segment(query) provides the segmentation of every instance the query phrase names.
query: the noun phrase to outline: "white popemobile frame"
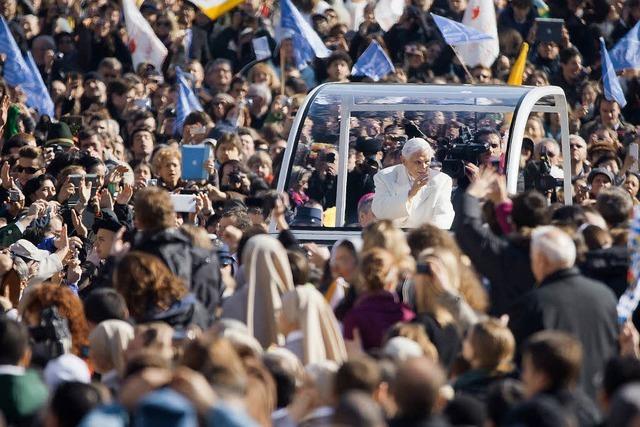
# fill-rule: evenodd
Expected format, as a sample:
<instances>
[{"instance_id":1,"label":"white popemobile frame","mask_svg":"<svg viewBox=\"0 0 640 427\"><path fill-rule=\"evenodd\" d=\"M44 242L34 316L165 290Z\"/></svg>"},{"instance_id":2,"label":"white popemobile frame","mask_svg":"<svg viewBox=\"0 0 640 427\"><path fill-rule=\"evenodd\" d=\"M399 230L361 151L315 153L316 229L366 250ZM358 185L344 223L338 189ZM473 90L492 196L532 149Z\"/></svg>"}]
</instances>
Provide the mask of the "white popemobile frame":
<instances>
[{"instance_id":1,"label":"white popemobile frame","mask_svg":"<svg viewBox=\"0 0 640 427\"><path fill-rule=\"evenodd\" d=\"M325 98L340 101L340 134L338 140L338 155L339 159L336 202L336 228L303 227L290 229L300 241L333 241L360 234L360 230L344 227L349 140L350 113L357 112L441 111L495 113L513 113L507 146L507 160L506 165L507 189L510 194L516 193L521 147L527 121L531 112L558 113L560 118L562 153L569 153L569 136L568 111L564 91L558 86L531 87L527 86L456 85L344 83L329 83L318 86L310 92L296 114L288 139L277 185L278 192L286 191L299 136L304 122L314 101ZM563 155L564 181L563 185L565 204L571 204L572 186L570 172L570 156ZM275 224L272 220L270 233L276 233Z\"/></svg>"}]
</instances>

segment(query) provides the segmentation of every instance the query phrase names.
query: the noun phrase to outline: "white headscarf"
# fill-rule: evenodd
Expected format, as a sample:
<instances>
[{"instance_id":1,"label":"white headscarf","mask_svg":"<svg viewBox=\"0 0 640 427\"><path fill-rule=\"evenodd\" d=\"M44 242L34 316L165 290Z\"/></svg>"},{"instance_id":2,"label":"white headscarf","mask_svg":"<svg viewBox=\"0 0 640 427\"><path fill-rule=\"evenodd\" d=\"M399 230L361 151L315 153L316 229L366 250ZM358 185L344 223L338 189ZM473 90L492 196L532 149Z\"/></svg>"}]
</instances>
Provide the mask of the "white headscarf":
<instances>
[{"instance_id":1,"label":"white headscarf","mask_svg":"<svg viewBox=\"0 0 640 427\"><path fill-rule=\"evenodd\" d=\"M277 315L282 306L281 295L294 288L292 273L286 250L278 240L267 235L258 235L250 238L242 252L242 261L245 271L246 284L244 288L247 292L246 307L246 322L249 332L266 348L273 344L278 344L278 330Z\"/></svg>"},{"instance_id":2,"label":"white headscarf","mask_svg":"<svg viewBox=\"0 0 640 427\"><path fill-rule=\"evenodd\" d=\"M320 292L313 285L299 286L283 295L282 302L282 313L290 322L298 324L304 336L303 341L304 357L302 361L304 365L321 362L328 360L336 362L340 364L347 359L346 347L334 313Z\"/></svg>"},{"instance_id":3,"label":"white headscarf","mask_svg":"<svg viewBox=\"0 0 640 427\"><path fill-rule=\"evenodd\" d=\"M134 328L128 323L124 321L115 319L100 322L95 329L90 333L89 338L90 356L93 360L98 359L105 365L110 365L111 369L116 371L121 374L124 370L125 366L125 359L124 354L129 344L134 339Z\"/></svg>"}]
</instances>

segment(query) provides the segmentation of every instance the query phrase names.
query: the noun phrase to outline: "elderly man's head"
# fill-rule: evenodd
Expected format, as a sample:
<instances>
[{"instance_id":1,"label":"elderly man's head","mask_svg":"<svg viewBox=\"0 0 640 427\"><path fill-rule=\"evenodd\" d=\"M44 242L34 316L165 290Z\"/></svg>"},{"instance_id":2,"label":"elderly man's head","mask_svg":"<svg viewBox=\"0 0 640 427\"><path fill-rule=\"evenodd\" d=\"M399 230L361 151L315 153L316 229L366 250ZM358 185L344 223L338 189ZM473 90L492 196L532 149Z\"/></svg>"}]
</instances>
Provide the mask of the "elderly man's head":
<instances>
[{"instance_id":1,"label":"elderly man's head","mask_svg":"<svg viewBox=\"0 0 640 427\"><path fill-rule=\"evenodd\" d=\"M531 245L531 268L535 278L538 283L542 282L545 278L558 271L573 267L576 259L576 249L575 244L569 235L557 227L551 226L543 226L534 230L532 234Z\"/></svg>"},{"instance_id":2,"label":"elderly man's head","mask_svg":"<svg viewBox=\"0 0 640 427\"><path fill-rule=\"evenodd\" d=\"M425 175L430 167L432 159L435 153L430 144L425 140L421 138L412 138L406 142L402 150L402 162L406 169L410 177L415 178Z\"/></svg>"}]
</instances>

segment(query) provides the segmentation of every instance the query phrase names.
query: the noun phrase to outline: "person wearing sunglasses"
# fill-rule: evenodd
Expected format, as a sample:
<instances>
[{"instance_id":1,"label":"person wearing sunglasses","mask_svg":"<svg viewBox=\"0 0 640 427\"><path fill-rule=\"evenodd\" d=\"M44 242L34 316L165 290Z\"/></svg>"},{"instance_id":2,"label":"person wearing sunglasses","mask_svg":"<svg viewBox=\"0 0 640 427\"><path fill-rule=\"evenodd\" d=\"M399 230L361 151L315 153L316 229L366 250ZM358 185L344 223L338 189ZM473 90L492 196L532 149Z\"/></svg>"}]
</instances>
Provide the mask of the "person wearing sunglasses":
<instances>
[{"instance_id":1,"label":"person wearing sunglasses","mask_svg":"<svg viewBox=\"0 0 640 427\"><path fill-rule=\"evenodd\" d=\"M12 176L21 188L31 179L43 173L42 153L39 148L28 146L20 148L18 159L13 169Z\"/></svg>"}]
</instances>

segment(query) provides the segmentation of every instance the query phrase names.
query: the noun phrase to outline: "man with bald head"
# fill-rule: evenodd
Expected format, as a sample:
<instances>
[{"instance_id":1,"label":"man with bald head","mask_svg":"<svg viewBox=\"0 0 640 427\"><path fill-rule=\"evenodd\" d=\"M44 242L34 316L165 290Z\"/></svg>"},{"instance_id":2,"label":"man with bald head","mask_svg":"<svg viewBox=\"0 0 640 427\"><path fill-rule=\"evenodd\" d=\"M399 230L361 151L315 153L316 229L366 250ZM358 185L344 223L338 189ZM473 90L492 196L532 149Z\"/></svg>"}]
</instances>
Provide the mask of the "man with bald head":
<instances>
[{"instance_id":1,"label":"man with bald head","mask_svg":"<svg viewBox=\"0 0 640 427\"><path fill-rule=\"evenodd\" d=\"M428 142L421 138L412 138L406 142L402 150L402 163L381 170L374 177L375 192L372 207L372 211L376 218L392 220L396 226L404 228L415 228L424 224L432 224L443 229L449 229L454 219L454 212L451 202L452 180L447 174L431 169L431 162L434 155L434 150Z\"/></svg>"},{"instance_id":2,"label":"man with bald head","mask_svg":"<svg viewBox=\"0 0 640 427\"><path fill-rule=\"evenodd\" d=\"M596 389L596 379L600 374L606 361L617 353L618 322L616 307L617 301L613 292L605 284L584 277L575 266L576 256L576 247L571 237L559 228L551 226L541 226L532 231L530 257L532 271L537 283L537 288L525 295L515 304L510 312L510 325L519 347L534 333L544 330L560 330L571 334L579 340L584 350L583 368L580 379L580 385L583 390L593 397Z\"/></svg>"}]
</instances>

